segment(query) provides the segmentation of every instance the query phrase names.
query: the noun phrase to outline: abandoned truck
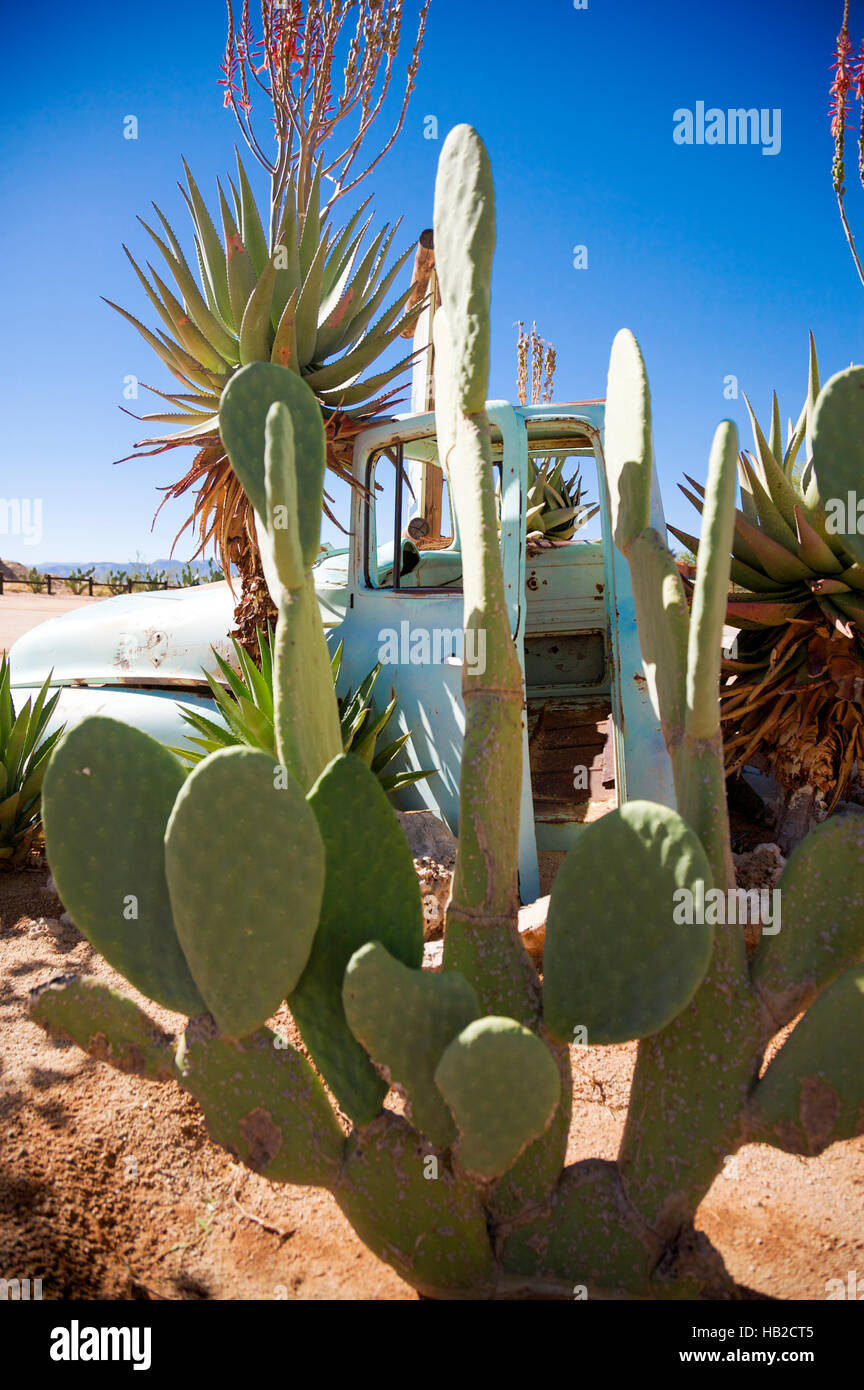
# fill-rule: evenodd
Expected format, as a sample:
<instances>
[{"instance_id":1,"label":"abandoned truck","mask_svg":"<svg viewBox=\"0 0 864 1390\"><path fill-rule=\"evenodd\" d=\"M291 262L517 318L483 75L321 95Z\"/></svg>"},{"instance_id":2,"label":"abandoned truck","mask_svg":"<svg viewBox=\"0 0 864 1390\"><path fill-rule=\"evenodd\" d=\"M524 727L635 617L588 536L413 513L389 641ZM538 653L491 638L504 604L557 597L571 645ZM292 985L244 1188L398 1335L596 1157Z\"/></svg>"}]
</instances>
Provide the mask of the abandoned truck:
<instances>
[{"instance_id":1,"label":"abandoned truck","mask_svg":"<svg viewBox=\"0 0 864 1390\"><path fill-rule=\"evenodd\" d=\"M500 401L488 405L499 500L500 542L510 620L524 679L523 772L520 842L520 892L525 903L539 894L538 852L564 853L584 825L626 799L647 798L674 806L671 771L642 667L628 567L613 545L603 457L604 403L597 402L519 407ZM379 686L396 695L399 732L411 734L400 756L403 769L434 769L434 774L396 793L401 809L429 809L458 830L459 770L464 721L461 693L462 663L483 660L482 642L473 650L463 639L460 543L436 446L434 413L405 415L359 434L355 444L351 522L346 549L325 549L313 572L328 641L344 643L339 688L355 688L379 659L383 665ZM70 724L97 712L129 723L176 747L192 732L180 712L193 706L219 718L201 668L216 672L211 647L228 658L235 597L224 581L196 588L116 597L48 621L21 638L10 653L16 703L41 684L49 670L61 694L56 717ZM553 476L594 473L597 539L586 539L585 508L574 508L572 538L552 541L531 526L538 509L536 478ZM655 476L652 525L665 532Z\"/></svg>"}]
</instances>

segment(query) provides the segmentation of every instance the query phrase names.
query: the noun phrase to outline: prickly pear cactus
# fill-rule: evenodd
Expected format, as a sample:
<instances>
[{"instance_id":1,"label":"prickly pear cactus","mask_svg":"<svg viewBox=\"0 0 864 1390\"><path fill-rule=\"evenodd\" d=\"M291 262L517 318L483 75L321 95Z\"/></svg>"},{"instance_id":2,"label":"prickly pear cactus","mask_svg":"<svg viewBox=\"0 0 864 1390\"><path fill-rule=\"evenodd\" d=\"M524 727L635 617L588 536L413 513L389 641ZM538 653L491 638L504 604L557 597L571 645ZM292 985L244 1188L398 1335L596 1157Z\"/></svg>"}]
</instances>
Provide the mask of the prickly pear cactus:
<instances>
[{"instance_id":1,"label":"prickly pear cactus","mask_svg":"<svg viewBox=\"0 0 864 1390\"><path fill-rule=\"evenodd\" d=\"M610 360L606 460L616 541L631 565L646 676L674 764L678 810L635 802L588 828L561 868L552 896L543 987L516 933L523 682L507 618L495 517L487 397L494 196L488 156L476 132L462 125L444 143L436 191L435 232L443 307L435 323L439 444L448 466L463 550L465 621L487 633L487 671L464 670L460 834L441 976L423 972L421 898L398 819L363 761L344 753L311 570L318 549L325 442L319 409L306 385L287 368L259 363L238 370L223 396L220 432L255 510L268 579L280 612L276 646L277 761L256 750L221 750L190 774L149 737L102 718L87 719L58 744L44 786L48 858L67 908L97 950L144 995L190 1020L178 1037L167 1037L133 1000L93 979L61 977L33 995L33 1017L120 1070L184 1086L202 1106L212 1138L271 1180L327 1187L368 1247L422 1292L438 1298L570 1297L575 1283L593 1295L642 1298L736 1296L720 1257L693 1228L694 1214L726 1156L751 1139L807 1155L864 1130L860 1061L864 1022L864 816L824 826L792 856L782 878L783 926L748 962L739 930L674 920L675 897L731 887L717 692L738 451L733 425L721 425L712 450L692 614L663 538L650 528L651 433L648 379L635 338L619 334ZM565 1167L572 1092L567 1041L583 1026L590 1044L640 1038L629 1115L617 1163L589 1159ZM863 393L835 380L816 404L814 436L821 485L850 428L864 438ZM307 1058L267 1025L285 1000L303 1037ZM766 1043L803 1008L808 1010L760 1078ZM404 1115L384 1105L390 1086L404 1100Z\"/></svg>"}]
</instances>

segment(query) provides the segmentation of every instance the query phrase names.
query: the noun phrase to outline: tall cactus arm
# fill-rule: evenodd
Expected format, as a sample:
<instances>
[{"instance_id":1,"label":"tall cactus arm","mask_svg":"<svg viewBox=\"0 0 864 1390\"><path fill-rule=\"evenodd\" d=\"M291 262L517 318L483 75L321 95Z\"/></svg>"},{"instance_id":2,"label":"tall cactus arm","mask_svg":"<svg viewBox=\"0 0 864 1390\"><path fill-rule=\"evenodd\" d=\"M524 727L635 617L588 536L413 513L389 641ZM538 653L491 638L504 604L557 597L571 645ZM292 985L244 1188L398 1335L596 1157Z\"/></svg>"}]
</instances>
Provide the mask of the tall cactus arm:
<instances>
[{"instance_id":1,"label":"tall cactus arm","mask_svg":"<svg viewBox=\"0 0 864 1390\"><path fill-rule=\"evenodd\" d=\"M522 674L509 628L499 550L489 426L485 408L489 366L489 304L492 254L495 240L494 196L488 156L478 134L465 125L450 132L441 154L435 193L435 243L443 306L436 317L435 336L438 371L437 422L440 455L446 461L462 545L464 625L485 635L486 664L464 667L462 687L466 722L460 776L460 833L445 943L445 967L458 969L476 989L482 1010L529 1022L536 1018L539 1004L535 974L516 934L518 895L517 880L522 738Z\"/></svg>"},{"instance_id":2,"label":"tall cactus arm","mask_svg":"<svg viewBox=\"0 0 864 1390\"><path fill-rule=\"evenodd\" d=\"M277 747L280 760L307 792L331 760L342 752L338 711L321 619L311 571L319 550L321 507L326 445L320 409L311 390L297 374L273 363L255 362L237 372L223 394L220 409L220 431L233 468L254 506L258 536L267 583L279 611L276 637L277 679L274 695Z\"/></svg>"},{"instance_id":3,"label":"tall cactus arm","mask_svg":"<svg viewBox=\"0 0 864 1390\"><path fill-rule=\"evenodd\" d=\"M715 887L732 886L716 677L729 568L729 546L734 498L736 448L733 429L727 424L718 429L712 450L703 535L706 546L692 619L683 610L683 591L671 556L647 524L651 480L650 398L639 348L631 334L622 331L613 344L607 400L607 459L616 538L631 565L640 638L657 657L656 690L674 773L679 812L703 842ZM740 1120L759 1061L760 1009L749 982L743 939L738 928L719 927L707 976L692 1001L666 1028L641 1041L619 1160L625 1191L651 1226L668 1238L688 1222L740 1133Z\"/></svg>"},{"instance_id":4,"label":"tall cactus arm","mask_svg":"<svg viewBox=\"0 0 864 1390\"><path fill-rule=\"evenodd\" d=\"M722 635L728 595L730 560L734 521L738 447L736 426L725 420L716 431L711 452L700 545L700 557L694 594L689 636L686 687L685 743L680 753L676 782L680 813L702 839L717 884L735 885L731 855L719 710L719 691ZM739 951L739 967L744 960Z\"/></svg>"}]
</instances>

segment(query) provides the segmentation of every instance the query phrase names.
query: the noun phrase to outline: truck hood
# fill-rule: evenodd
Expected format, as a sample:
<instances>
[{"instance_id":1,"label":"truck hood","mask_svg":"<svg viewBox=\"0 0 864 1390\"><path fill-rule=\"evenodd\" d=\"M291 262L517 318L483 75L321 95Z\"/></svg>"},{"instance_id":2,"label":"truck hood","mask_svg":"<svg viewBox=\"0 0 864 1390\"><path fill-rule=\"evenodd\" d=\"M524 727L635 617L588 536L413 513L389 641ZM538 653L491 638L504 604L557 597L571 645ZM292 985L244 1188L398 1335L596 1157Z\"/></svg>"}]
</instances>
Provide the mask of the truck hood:
<instances>
[{"instance_id":1,"label":"truck hood","mask_svg":"<svg viewBox=\"0 0 864 1390\"><path fill-rule=\"evenodd\" d=\"M10 651L12 683L15 688L40 686L52 670L52 685L116 685L165 688L203 683L202 668L219 675L211 648L230 661L234 655L228 635L234 627L235 596L225 580L189 588L122 595L84 606L39 624L18 640ZM324 625L331 629L343 620L347 600L348 550L328 550L312 571Z\"/></svg>"},{"instance_id":2,"label":"truck hood","mask_svg":"<svg viewBox=\"0 0 864 1390\"><path fill-rule=\"evenodd\" d=\"M223 581L189 588L119 596L88 604L38 625L18 640L9 652L13 686L18 687L40 685L52 670L52 685L80 684L158 686L198 684L203 681L202 668L216 671L211 646L226 658L233 654L227 634L232 630L235 599L227 582Z\"/></svg>"}]
</instances>

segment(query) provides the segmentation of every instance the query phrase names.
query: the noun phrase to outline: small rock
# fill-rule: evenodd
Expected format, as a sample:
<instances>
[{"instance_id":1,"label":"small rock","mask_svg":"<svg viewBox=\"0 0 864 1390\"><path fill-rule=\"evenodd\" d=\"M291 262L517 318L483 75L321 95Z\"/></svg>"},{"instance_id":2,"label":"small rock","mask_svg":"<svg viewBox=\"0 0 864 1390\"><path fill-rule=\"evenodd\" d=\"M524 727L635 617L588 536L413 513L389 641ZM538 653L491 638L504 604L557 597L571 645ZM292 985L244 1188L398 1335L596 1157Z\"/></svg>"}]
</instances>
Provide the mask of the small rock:
<instances>
[{"instance_id":1,"label":"small rock","mask_svg":"<svg viewBox=\"0 0 864 1390\"><path fill-rule=\"evenodd\" d=\"M521 941L536 964L542 965L542 961L545 942L545 930L551 895L546 895L520 908L518 916L518 928Z\"/></svg>"},{"instance_id":2,"label":"small rock","mask_svg":"<svg viewBox=\"0 0 864 1390\"><path fill-rule=\"evenodd\" d=\"M424 940L434 940L443 934L447 907L450 897L452 877L452 869L431 858L424 857L414 859L414 865L419 881L423 908L424 928Z\"/></svg>"},{"instance_id":3,"label":"small rock","mask_svg":"<svg viewBox=\"0 0 864 1390\"><path fill-rule=\"evenodd\" d=\"M443 966L443 958L444 944L443 940L425 942L422 968L435 973L440 972Z\"/></svg>"},{"instance_id":4,"label":"small rock","mask_svg":"<svg viewBox=\"0 0 864 1390\"><path fill-rule=\"evenodd\" d=\"M774 888L785 866L786 860L777 844L769 842L760 844L751 851L733 856L735 866L737 886L744 888Z\"/></svg>"},{"instance_id":5,"label":"small rock","mask_svg":"<svg viewBox=\"0 0 864 1390\"><path fill-rule=\"evenodd\" d=\"M456 838L442 820L429 811L396 812L398 819L415 858L432 860L451 869L455 863L457 844Z\"/></svg>"},{"instance_id":6,"label":"small rock","mask_svg":"<svg viewBox=\"0 0 864 1390\"><path fill-rule=\"evenodd\" d=\"M767 842L759 845L751 851L733 856L737 887L747 890L775 889L786 861L777 843ZM758 920L754 921L748 920L744 925L744 937L748 952L752 954L761 939L762 923Z\"/></svg>"}]
</instances>

